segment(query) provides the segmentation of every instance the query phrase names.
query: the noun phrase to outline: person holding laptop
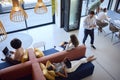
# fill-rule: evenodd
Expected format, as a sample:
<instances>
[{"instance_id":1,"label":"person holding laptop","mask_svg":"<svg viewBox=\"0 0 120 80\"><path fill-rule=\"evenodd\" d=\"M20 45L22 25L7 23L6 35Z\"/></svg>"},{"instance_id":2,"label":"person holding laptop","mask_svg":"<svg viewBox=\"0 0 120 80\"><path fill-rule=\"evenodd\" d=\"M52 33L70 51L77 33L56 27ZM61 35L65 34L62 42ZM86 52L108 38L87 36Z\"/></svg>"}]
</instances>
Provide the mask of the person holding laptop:
<instances>
[{"instance_id":1,"label":"person holding laptop","mask_svg":"<svg viewBox=\"0 0 120 80\"><path fill-rule=\"evenodd\" d=\"M13 49L14 47L15 51L11 51L12 55L10 56L6 56L5 61L7 61L13 64L16 64L21 63L22 58L24 54L24 49L22 48L22 44L21 40L20 40L16 38L13 38L15 39L11 40L10 44Z\"/></svg>"}]
</instances>

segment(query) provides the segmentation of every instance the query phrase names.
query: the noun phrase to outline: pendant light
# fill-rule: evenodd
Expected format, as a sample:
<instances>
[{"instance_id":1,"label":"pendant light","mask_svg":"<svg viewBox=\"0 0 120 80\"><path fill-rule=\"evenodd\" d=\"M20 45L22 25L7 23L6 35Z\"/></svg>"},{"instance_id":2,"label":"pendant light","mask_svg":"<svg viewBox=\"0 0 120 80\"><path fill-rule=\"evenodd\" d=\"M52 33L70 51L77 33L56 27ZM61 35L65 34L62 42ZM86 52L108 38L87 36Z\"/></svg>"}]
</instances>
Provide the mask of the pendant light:
<instances>
[{"instance_id":1,"label":"pendant light","mask_svg":"<svg viewBox=\"0 0 120 80\"><path fill-rule=\"evenodd\" d=\"M6 39L7 35L3 25L1 21L0 22L0 42L1 42Z\"/></svg>"},{"instance_id":2,"label":"pendant light","mask_svg":"<svg viewBox=\"0 0 120 80\"><path fill-rule=\"evenodd\" d=\"M12 9L10 13L10 20L14 22L18 22L23 21L26 19L27 19L28 16L27 16L26 12L22 9L21 5L20 5L18 0L12 0L12 5L13 3Z\"/></svg>"},{"instance_id":3,"label":"pendant light","mask_svg":"<svg viewBox=\"0 0 120 80\"><path fill-rule=\"evenodd\" d=\"M38 1L35 7L34 12L37 14L42 14L47 12L47 8L45 4L44 4L42 0L38 0Z\"/></svg>"}]
</instances>

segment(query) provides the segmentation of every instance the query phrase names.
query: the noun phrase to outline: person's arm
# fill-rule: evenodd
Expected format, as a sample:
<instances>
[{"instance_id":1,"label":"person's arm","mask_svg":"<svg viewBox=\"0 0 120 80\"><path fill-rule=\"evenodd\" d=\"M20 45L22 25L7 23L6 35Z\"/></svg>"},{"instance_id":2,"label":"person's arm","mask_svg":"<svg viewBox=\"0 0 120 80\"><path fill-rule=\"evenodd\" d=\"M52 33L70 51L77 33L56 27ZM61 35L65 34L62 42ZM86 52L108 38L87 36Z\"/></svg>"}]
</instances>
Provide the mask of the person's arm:
<instances>
[{"instance_id":1,"label":"person's arm","mask_svg":"<svg viewBox=\"0 0 120 80\"><path fill-rule=\"evenodd\" d=\"M67 72L64 64L62 68L63 73L59 72L56 72L57 75L63 77L67 77L67 75L68 77Z\"/></svg>"},{"instance_id":2,"label":"person's arm","mask_svg":"<svg viewBox=\"0 0 120 80\"><path fill-rule=\"evenodd\" d=\"M12 54L16 53L14 51L10 51L11 55Z\"/></svg>"},{"instance_id":3,"label":"person's arm","mask_svg":"<svg viewBox=\"0 0 120 80\"><path fill-rule=\"evenodd\" d=\"M111 19L108 17L106 13L105 14L105 20L108 21Z\"/></svg>"},{"instance_id":4,"label":"person's arm","mask_svg":"<svg viewBox=\"0 0 120 80\"><path fill-rule=\"evenodd\" d=\"M96 20L96 18L94 16L93 27L96 28L97 27Z\"/></svg>"},{"instance_id":5,"label":"person's arm","mask_svg":"<svg viewBox=\"0 0 120 80\"><path fill-rule=\"evenodd\" d=\"M90 28L96 28L97 24L96 26L96 19L97 18L93 17L92 26L91 24Z\"/></svg>"},{"instance_id":6,"label":"person's arm","mask_svg":"<svg viewBox=\"0 0 120 80\"><path fill-rule=\"evenodd\" d=\"M72 43L68 43L70 44L67 44L65 50L70 50L74 48L75 48L73 44Z\"/></svg>"}]
</instances>

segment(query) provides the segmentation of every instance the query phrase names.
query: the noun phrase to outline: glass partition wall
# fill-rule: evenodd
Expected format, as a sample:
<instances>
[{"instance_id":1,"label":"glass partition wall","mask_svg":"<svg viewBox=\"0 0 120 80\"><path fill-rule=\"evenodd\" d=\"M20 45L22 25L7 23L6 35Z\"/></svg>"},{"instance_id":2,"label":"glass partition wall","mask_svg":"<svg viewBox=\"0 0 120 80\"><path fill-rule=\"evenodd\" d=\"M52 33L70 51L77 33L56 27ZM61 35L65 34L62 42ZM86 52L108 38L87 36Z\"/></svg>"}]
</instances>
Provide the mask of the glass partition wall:
<instances>
[{"instance_id":1,"label":"glass partition wall","mask_svg":"<svg viewBox=\"0 0 120 80\"><path fill-rule=\"evenodd\" d=\"M70 32L68 31L78 30L79 28L81 14L82 0L61 0L61 28L64 28L65 31Z\"/></svg>"},{"instance_id":2,"label":"glass partition wall","mask_svg":"<svg viewBox=\"0 0 120 80\"><path fill-rule=\"evenodd\" d=\"M77 27L79 19L77 18L80 16L77 16L81 14L78 13L79 8L78 10L79 6L79 0L71 0L70 5L70 15L69 24L69 28L70 30L75 29L77 29L78 25Z\"/></svg>"},{"instance_id":3,"label":"glass partition wall","mask_svg":"<svg viewBox=\"0 0 120 80\"><path fill-rule=\"evenodd\" d=\"M24 0L23 6L22 6L24 10L25 10L28 15L28 19L24 20L26 21L20 22L14 22L10 21L10 17L8 16L10 16L10 12L12 7L12 3L6 2L6 3L4 2L0 3L0 19L2 22L7 32L10 33L18 31L25 30L31 28L38 27L40 26L55 23L53 22L52 7L52 3L51 1L53 0L43 0L43 1L47 7L47 11L48 9L47 13L41 14L35 14L34 12L34 8L38 0Z\"/></svg>"}]
</instances>

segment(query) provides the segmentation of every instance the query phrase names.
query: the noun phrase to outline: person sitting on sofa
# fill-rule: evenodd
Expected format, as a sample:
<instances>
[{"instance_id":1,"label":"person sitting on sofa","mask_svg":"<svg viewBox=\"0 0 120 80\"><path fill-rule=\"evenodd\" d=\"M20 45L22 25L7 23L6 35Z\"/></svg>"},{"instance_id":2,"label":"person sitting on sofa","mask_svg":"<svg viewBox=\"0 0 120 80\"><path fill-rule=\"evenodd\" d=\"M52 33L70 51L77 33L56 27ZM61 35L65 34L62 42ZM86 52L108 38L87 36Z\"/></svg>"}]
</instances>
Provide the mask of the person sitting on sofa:
<instances>
[{"instance_id":1,"label":"person sitting on sofa","mask_svg":"<svg viewBox=\"0 0 120 80\"><path fill-rule=\"evenodd\" d=\"M60 46L64 48L64 50L70 50L78 46L79 44L79 42L75 34L71 34L70 37L70 38L69 42L63 42Z\"/></svg>"},{"instance_id":2,"label":"person sitting on sofa","mask_svg":"<svg viewBox=\"0 0 120 80\"><path fill-rule=\"evenodd\" d=\"M50 70L54 70L57 75L63 77L67 77L67 73L70 73L75 71L80 65L85 63L90 62L96 59L93 54L92 56L90 56L86 58L82 58L78 60L75 60L71 61L67 58L65 58L62 62L58 63L54 63L48 66L47 69Z\"/></svg>"},{"instance_id":3,"label":"person sitting on sofa","mask_svg":"<svg viewBox=\"0 0 120 80\"><path fill-rule=\"evenodd\" d=\"M5 56L7 57L3 60L6 61L7 61L13 64L16 64L21 63L22 58L24 54L24 49L22 48L22 44L21 40L20 40L16 38L12 39L14 40L11 40L10 44L12 48L13 47L15 49L15 53L14 51L9 51L13 54L9 56Z\"/></svg>"}]
</instances>

